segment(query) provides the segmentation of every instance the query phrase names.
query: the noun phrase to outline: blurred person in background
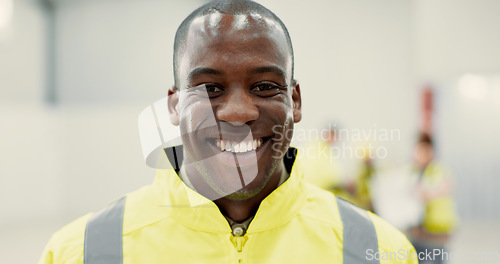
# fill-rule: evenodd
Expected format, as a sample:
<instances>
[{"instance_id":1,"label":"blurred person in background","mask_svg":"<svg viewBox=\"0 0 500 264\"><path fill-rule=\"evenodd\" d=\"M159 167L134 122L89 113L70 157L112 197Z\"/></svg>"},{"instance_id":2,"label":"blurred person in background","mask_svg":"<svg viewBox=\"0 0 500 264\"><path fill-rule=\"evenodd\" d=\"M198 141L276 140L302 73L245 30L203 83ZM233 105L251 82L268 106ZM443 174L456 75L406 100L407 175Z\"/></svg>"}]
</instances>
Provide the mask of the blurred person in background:
<instances>
[{"instance_id":1,"label":"blurred person in background","mask_svg":"<svg viewBox=\"0 0 500 264\"><path fill-rule=\"evenodd\" d=\"M376 213L374 210L372 199L372 181L374 177L376 171L375 162L376 162L370 148L366 147L367 148L363 148L363 153L362 157L358 162L358 172L355 179L355 189L353 195L354 196L353 201L355 204L362 208Z\"/></svg>"},{"instance_id":2,"label":"blurred person in background","mask_svg":"<svg viewBox=\"0 0 500 264\"><path fill-rule=\"evenodd\" d=\"M409 228L409 237L418 252L432 251L434 249L445 249L447 243L457 223L457 217L453 197L453 188L451 174L449 170L435 159L434 143L432 137L426 133L421 133L413 153L413 163L410 175L416 189L415 193L416 197L421 203L423 208L418 225ZM432 260L426 260L420 263L442 263L440 258Z\"/></svg>"},{"instance_id":3,"label":"blurred person in background","mask_svg":"<svg viewBox=\"0 0 500 264\"><path fill-rule=\"evenodd\" d=\"M333 152L333 148L338 146L338 140L336 131L337 129L335 123L329 123L321 132L320 136L309 141L304 147L300 157L307 166L308 170L310 172L306 178L307 181L323 189L334 192L337 192L343 189L343 171L340 162Z\"/></svg>"},{"instance_id":4,"label":"blurred person in background","mask_svg":"<svg viewBox=\"0 0 500 264\"><path fill-rule=\"evenodd\" d=\"M373 210L370 192L370 182L374 173L374 160L368 147L361 146L354 148L341 141L340 130L335 122L329 122L321 132L321 136L308 142L304 147L300 157L308 169L306 180L311 183L340 197L364 209L371 211ZM354 167L353 172L354 177L350 177L348 168L351 164ZM361 151L362 155L358 156Z\"/></svg>"},{"instance_id":5,"label":"blurred person in background","mask_svg":"<svg viewBox=\"0 0 500 264\"><path fill-rule=\"evenodd\" d=\"M174 169L158 170L154 183L129 194L94 214L88 214L67 225L52 236L40 260L41 264L63 263L67 264L160 263L366 263L418 263L407 256L385 260L376 259L381 253L414 252L413 247L403 234L372 213L362 210L303 180L305 173L311 173L295 160L297 150L288 146L291 139L285 136L293 133L294 124L302 119L300 86L293 76L293 51L289 34L282 21L266 8L252 1L212 1L197 9L186 18L177 30L174 47L174 67L175 85L169 90L168 107L171 123L179 127L183 145L164 149Z\"/></svg>"}]
</instances>

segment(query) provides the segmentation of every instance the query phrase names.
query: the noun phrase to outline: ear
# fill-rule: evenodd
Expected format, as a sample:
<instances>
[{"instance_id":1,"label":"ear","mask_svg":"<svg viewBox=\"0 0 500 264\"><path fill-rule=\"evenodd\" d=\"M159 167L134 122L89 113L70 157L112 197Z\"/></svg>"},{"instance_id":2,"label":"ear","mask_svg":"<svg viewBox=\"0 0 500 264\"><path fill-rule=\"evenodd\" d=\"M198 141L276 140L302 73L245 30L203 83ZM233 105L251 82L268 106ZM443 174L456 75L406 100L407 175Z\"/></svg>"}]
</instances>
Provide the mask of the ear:
<instances>
[{"instance_id":1,"label":"ear","mask_svg":"<svg viewBox=\"0 0 500 264\"><path fill-rule=\"evenodd\" d=\"M302 119L301 102L301 97L300 86L298 82L299 81L293 80L292 85L292 94L293 112L294 122L297 123Z\"/></svg>"},{"instance_id":2,"label":"ear","mask_svg":"<svg viewBox=\"0 0 500 264\"><path fill-rule=\"evenodd\" d=\"M172 88L168 90L168 108L170 121L173 125L178 126L179 124L179 115L178 111L179 95L179 91L177 87L173 86Z\"/></svg>"}]
</instances>

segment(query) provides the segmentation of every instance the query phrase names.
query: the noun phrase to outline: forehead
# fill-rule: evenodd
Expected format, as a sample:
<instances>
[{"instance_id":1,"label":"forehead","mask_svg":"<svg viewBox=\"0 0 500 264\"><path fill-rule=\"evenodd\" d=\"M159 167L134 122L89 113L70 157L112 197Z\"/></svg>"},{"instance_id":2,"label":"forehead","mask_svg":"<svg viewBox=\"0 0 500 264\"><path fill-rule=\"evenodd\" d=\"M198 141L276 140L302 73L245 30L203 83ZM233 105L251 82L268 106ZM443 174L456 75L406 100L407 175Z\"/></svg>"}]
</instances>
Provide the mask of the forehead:
<instances>
[{"instance_id":1,"label":"forehead","mask_svg":"<svg viewBox=\"0 0 500 264\"><path fill-rule=\"evenodd\" d=\"M188 31L191 35L191 37L196 36L200 36L216 38L225 37L237 34L242 35L266 35L277 39L284 38L284 33L282 28L279 23L275 20L266 16L264 16L255 12L251 12L243 14L225 14L217 12L212 13L195 18L190 25Z\"/></svg>"},{"instance_id":2,"label":"forehead","mask_svg":"<svg viewBox=\"0 0 500 264\"><path fill-rule=\"evenodd\" d=\"M217 62L220 64L230 65L232 63L239 63L250 62L256 59L262 63L274 64L282 67L284 71L291 71L291 54L285 33L279 23L273 19L254 13L234 15L222 14L217 12L199 17L193 20L188 30L185 45L185 50L180 61L181 74L189 68Z\"/></svg>"}]
</instances>

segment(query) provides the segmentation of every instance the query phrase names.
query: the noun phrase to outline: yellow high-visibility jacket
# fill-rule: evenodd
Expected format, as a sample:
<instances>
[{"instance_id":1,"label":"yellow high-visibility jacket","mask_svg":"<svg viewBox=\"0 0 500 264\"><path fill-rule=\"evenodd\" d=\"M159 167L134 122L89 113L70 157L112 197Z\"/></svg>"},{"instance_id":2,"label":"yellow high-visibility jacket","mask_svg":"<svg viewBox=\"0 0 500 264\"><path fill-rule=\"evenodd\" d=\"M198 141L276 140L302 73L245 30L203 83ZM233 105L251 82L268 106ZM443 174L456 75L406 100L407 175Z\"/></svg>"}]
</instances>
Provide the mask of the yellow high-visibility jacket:
<instances>
[{"instance_id":1,"label":"yellow high-visibility jacket","mask_svg":"<svg viewBox=\"0 0 500 264\"><path fill-rule=\"evenodd\" d=\"M123 224L120 237L122 241L119 248L124 264L142 263L147 264L164 263L187 264L191 263L226 264L245 263L249 264L306 263L417 263L414 249L403 234L375 215L360 209L352 208L345 201L337 200L333 194L303 181L303 169L296 169L300 162L296 161L288 179L267 197L263 200L247 230L243 236L234 236L228 222L215 204L185 185L174 170L158 170L154 183L128 194L124 203ZM84 264L84 258L90 258L83 252L92 246L86 241L86 227L93 214L87 214L64 227L52 236L40 260L39 264ZM348 251L347 243L352 247L357 247L357 257L368 261L352 261L354 255ZM357 223L370 223L373 229L373 237L362 226ZM373 238L376 248L363 248ZM341 215L342 209L348 213ZM104 214L110 210L103 210Z\"/></svg>"},{"instance_id":2,"label":"yellow high-visibility jacket","mask_svg":"<svg viewBox=\"0 0 500 264\"><path fill-rule=\"evenodd\" d=\"M450 234L456 226L458 222L458 217L455 208L452 192L446 193L429 201L425 205L425 213L422 221L422 225L427 231L438 234ZM436 161L433 161L427 166L422 175L421 184L424 188L430 191L439 188L448 181L451 181L451 173L446 168Z\"/></svg>"}]
</instances>

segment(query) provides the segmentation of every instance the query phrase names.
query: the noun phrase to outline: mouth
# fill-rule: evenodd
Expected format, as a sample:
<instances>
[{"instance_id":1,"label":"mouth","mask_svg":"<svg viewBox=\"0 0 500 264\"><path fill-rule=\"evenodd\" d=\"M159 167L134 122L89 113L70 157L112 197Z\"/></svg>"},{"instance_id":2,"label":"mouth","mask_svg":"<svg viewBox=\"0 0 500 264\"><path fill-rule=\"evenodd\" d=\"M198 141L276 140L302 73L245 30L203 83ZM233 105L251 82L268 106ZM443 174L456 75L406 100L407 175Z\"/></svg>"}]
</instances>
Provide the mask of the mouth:
<instances>
[{"instance_id":1,"label":"mouth","mask_svg":"<svg viewBox=\"0 0 500 264\"><path fill-rule=\"evenodd\" d=\"M246 140L239 142L227 139L221 139L221 138L212 140L220 151L225 152L240 153L244 153L258 150L261 146L271 139L270 135L269 137L264 137L258 138L251 140Z\"/></svg>"}]
</instances>

